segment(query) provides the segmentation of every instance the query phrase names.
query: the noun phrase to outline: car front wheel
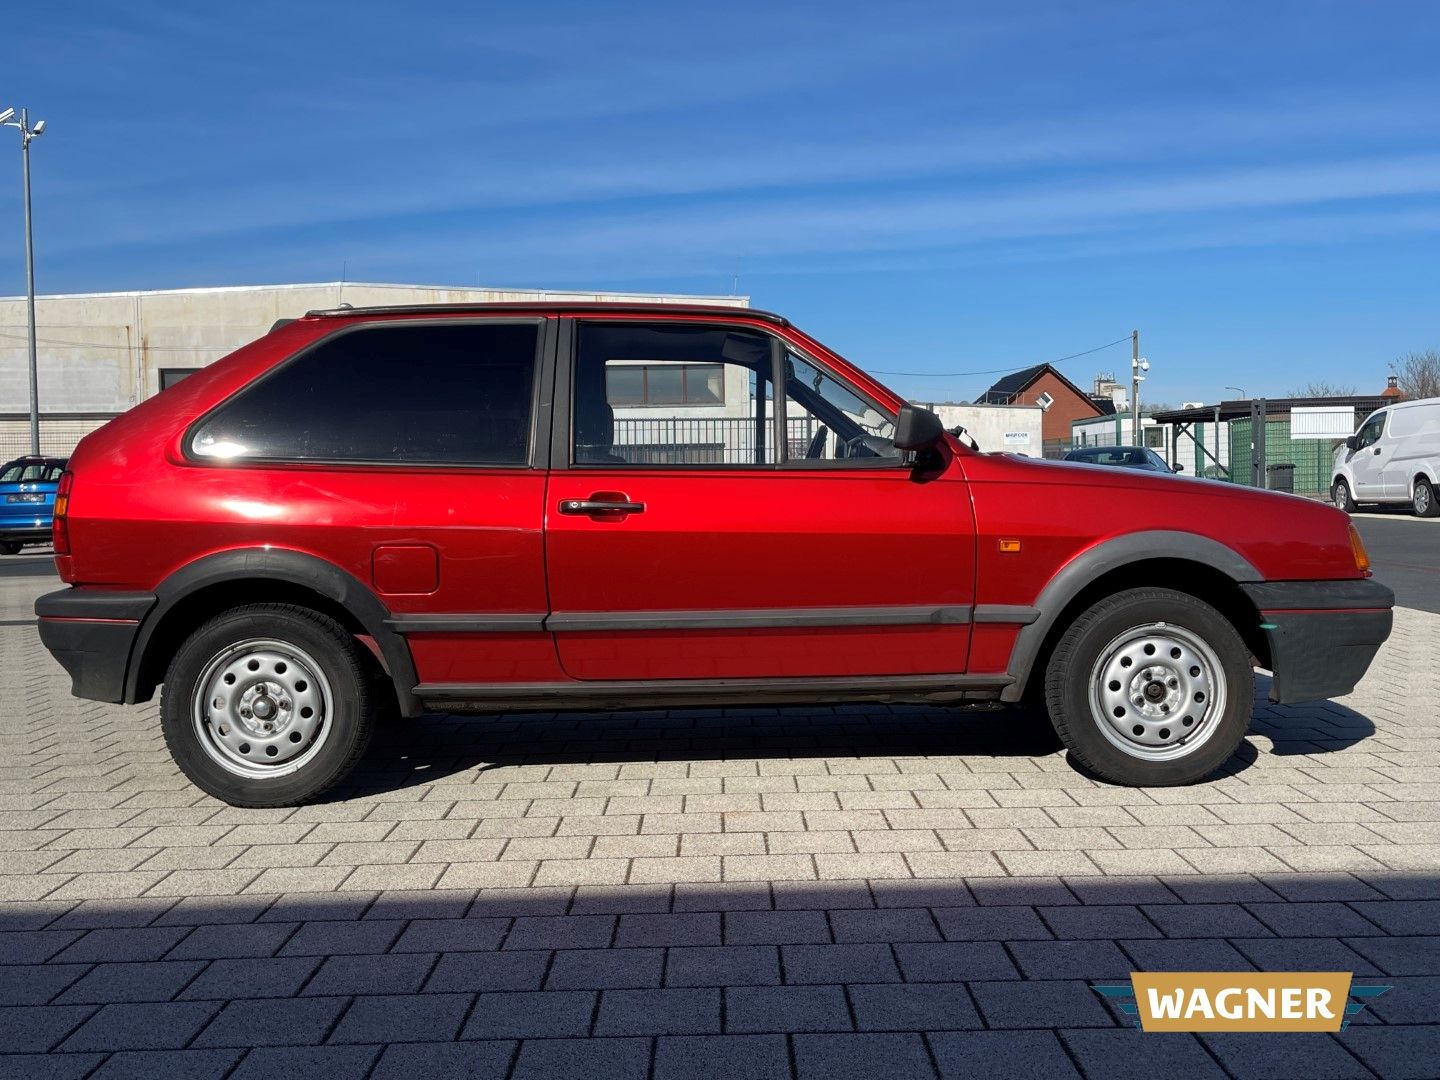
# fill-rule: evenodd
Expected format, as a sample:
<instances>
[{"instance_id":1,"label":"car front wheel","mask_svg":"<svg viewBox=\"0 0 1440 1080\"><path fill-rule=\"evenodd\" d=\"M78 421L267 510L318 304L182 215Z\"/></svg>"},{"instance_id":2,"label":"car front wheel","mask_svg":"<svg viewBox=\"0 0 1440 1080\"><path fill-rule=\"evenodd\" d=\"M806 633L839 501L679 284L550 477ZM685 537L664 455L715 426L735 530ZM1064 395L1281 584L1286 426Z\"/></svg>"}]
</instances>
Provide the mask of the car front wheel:
<instances>
[{"instance_id":1,"label":"car front wheel","mask_svg":"<svg viewBox=\"0 0 1440 1080\"><path fill-rule=\"evenodd\" d=\"M1168 786L1192 783L1210 776L1235 753L1247 729L1253 708L1254 685L1249 651L1231 623L1213 607L1188 594L1157 588L1138 588L1107 597L1080 615L1059 640L1046 673L1046 702L1058 735L1080 764L1099 778L1131 786Z\"/></svg>"},{"instance_id":2,"label":"car front wheel","mask_svg":"<svg viewBox=\"0 0 1440 1080\"><path fill-rule=\"evenodd\" d=\"M315 798L350 773L368 745L374 721L373 690L361 648L338 622L308 609L288 605L258 604L231 609L213 618L190 635L172 660L164 682L161 716L166 744L179 767L196 786L232 805L247 807L293 806Z\"/></svg>"},{"instance_id":3,"label":"car front wheel","mask_svg":"<svg viewBox=\"0 0 1440 1080\"><path fill-rule=\"evenodd\" d=\"M1342 477L1334 481L1332 488L1332 501L1335 507L1347 513L1353 513L1357 510L1357 506L1353 499L1349 485Z\"/></svg>"}]
</instances>

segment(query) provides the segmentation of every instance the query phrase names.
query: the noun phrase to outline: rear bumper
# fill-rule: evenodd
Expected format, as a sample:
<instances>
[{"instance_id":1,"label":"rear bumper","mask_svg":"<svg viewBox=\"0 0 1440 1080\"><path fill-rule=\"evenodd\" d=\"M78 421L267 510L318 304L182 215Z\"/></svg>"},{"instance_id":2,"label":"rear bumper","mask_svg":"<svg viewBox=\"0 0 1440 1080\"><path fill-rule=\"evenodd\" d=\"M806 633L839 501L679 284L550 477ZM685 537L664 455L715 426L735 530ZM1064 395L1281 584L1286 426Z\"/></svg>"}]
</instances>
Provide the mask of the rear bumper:
<instances>
[{"instance_id":1,"label":"rear bumper","mask_svg":"<svg viewBox=\"0 0 1440 1080\"><path fill-rule=\"evenodd\" d=\"M87 699L116 703L124 701L127 671L132 650L143 619L155 604L157 598L151 593L105 591L70 588L42 595L34 603L41 641L71 676L73 695Z\"/></svg>"},{"instance_id":2,"label":"rear bumper","mask_svg":"<svg viewBox=\"0 0 1440 1080\"><path fill-rule=\"evenodd\" d=\"M38 524L14 524L0 521L0 542L49 543L52 538L52 529L50 523Z\"/></svg>"},{"instance_id":3,"label":"rear bumper","mask_svg":"<svg viewBox=\"0 0 1440 1080\"><path fill-rule=\"evenodd\" d=\"M1273 675L1270 700L1283 704L1340 696L1351 692L1392 630L1394 597L1392 590L1370 579L1357 580L1253 583L1240 586L1260 611L1269 642Z\"/></svg>"}]
</instances>

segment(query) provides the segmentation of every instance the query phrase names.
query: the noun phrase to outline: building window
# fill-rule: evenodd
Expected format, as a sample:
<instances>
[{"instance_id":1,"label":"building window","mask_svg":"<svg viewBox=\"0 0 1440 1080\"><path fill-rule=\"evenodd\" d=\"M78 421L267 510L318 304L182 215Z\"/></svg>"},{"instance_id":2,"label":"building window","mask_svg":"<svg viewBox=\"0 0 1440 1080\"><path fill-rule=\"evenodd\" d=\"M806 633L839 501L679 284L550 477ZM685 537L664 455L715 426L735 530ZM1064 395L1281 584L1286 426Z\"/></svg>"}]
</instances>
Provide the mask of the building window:
<instances>
[{"instance_id":1,"label":"building window","mask_svg":"<svg viewBox=\"0 0 1440 1080\"><path fill-rule=\"evenodd\" d=\"M646 406L720 406L724 404L724 364L665 363L661 364L628 362L623 360L612 360L606 362L606 396L610 405L623 407Z\"/></svg>"},{"instance_id":2,"label":"building window","mask_svg":"<svg viewBox=\"0 0 1440 1080\"><path fill-rule=\"evenodd\" d=\"M160 391L164 391L177 384L188 376L202 369L199 368L161 368L159 374Z\"/></svg>"}]
</instances>

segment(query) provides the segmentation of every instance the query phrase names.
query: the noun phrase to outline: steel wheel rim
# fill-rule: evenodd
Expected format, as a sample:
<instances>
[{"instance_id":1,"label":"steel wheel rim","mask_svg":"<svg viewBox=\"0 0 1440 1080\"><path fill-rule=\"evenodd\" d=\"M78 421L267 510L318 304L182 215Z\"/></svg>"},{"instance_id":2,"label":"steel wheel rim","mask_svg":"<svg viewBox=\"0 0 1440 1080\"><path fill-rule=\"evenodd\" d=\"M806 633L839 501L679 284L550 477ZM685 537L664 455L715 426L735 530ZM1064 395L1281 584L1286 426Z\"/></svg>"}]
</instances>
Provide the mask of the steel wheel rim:
<instances>
[{"instance_id":1,"label":"steel wheel rim","mask_svg":"<svg viewBox=\"0 0 1440 1080\"><path fill-rule=\"evenodd\" d=\"M330 685L318 663L308 653L291 643L270 639L248 639L223 648L207 662L195 684L191 710L194 732L207 757L232 774L251 779L273 778L294 773L312 761L326 742L332 727L333 701Z\"/></svg>"},{"instance_id":2,"label":"steel wheel rim","mask_svg":"<svg viewBox=\"0 0 1440 1080\"><path fill-rule=\"evenodd\" d=\"M1348 488L1343 481L1337 481L1332 488L1332 501L1335 506L1343 509L1346 503L1346 494Z\"/></svg>"},{"instance_id":3,"label":"steel wheel rim","mask_svg":"<svg viewBox=\"0 0 1440 1080\"><path fill-rule=\"evenodd\" d=\"M1151 761L1177 760L1194 752L1212 737L1226 704L1226 678L1218 655L1205 640L1187 629L1169 623L1157 622L1133 627L1116 636L1100 653L1090 673L1090 703L1093 717L1106 740L1129 756Z\"/></svg>"},{"instance_id":4,"label":"steel wheel rim","mask_svg":"<svg viewBox=\"0 0 1440 1080\"><path fill-rule=\"evenodd\" d=\"M1423 482L1416 485L1414 500L1416 509L1422 514L1428 513L1430 505L1431 491L1429 485Z\"/></svg>"}]
</instances>

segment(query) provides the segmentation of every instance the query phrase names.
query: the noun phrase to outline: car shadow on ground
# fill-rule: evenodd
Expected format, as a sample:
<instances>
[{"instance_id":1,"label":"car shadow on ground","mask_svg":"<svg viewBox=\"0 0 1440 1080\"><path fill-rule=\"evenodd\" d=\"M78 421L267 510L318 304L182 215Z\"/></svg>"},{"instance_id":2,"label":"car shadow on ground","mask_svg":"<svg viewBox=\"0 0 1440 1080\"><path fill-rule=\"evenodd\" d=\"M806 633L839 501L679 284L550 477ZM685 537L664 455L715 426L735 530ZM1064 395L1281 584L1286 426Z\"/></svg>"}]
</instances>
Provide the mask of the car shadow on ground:
<instances>
[{"instance_id":1,"label":"car shadow on ground","mask_svg":"<svg viewBox=\"0 0 1440 1080\"><path fill-rule=\"evenodd\" d=\"M965 757L970 770L984 771L987 758L996 771L1007 771L1007 759L1048 758L1064 749L1044 712L1029 708L974 708L890 705L857 705L772 708L457 715L435 713L380 725L369 753L354 774L326 797L332 801L399 790L461 773L514 766L740 759ZM1280 707L1268 702L1269 678L1257 675L1256 704L1248 739L1217 775L1240 774L1261 759L1254 735L1268 741L1275 756L1321 754L1346 749L1376 732L1369 718L1331 701ZM1096 780L1067 753L1064 759L1076 772Z\"/></svg>"}]
</instances>

